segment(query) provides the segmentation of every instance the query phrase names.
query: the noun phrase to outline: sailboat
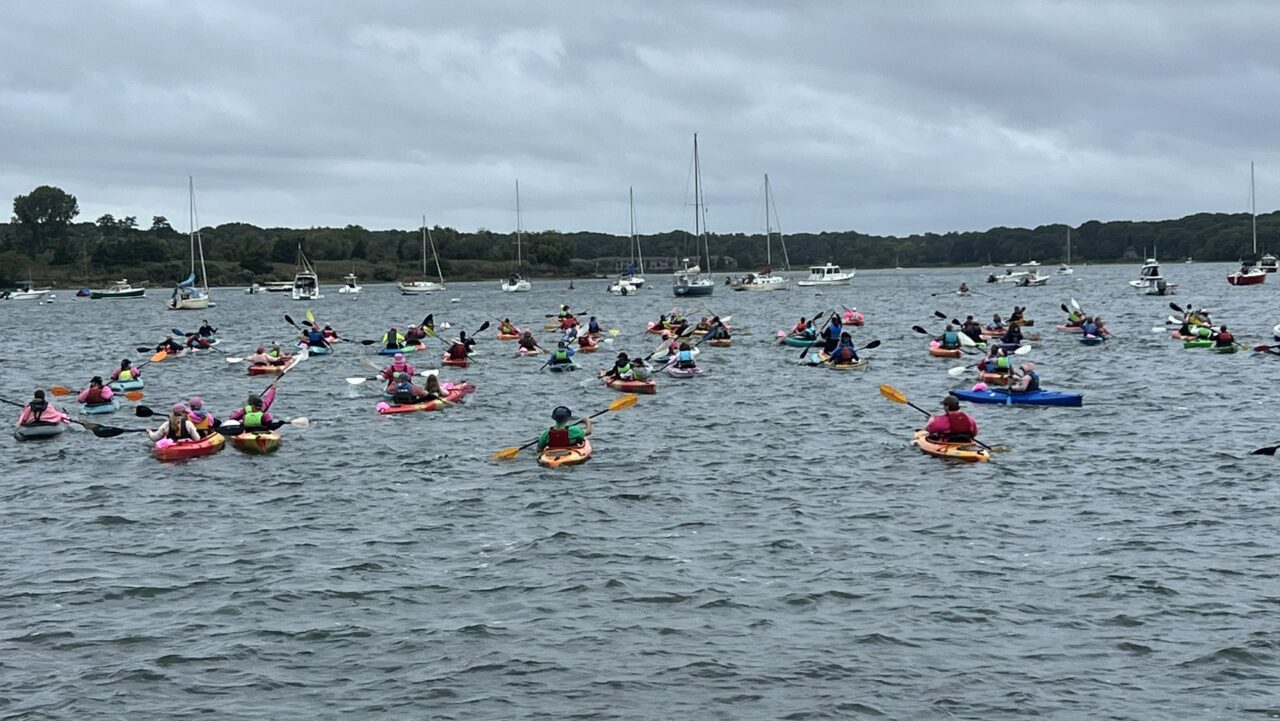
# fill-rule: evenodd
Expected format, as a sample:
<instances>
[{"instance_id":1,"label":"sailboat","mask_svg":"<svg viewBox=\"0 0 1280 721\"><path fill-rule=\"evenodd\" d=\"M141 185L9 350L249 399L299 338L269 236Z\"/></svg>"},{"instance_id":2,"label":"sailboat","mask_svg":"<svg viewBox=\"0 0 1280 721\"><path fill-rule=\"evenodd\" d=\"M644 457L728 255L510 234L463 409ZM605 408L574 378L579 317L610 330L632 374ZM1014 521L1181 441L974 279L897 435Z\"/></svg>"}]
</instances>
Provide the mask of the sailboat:
<instances>
[{"instance_id":1,"label":"sailboat","mask_svg":"<svg viewBox=\"0 0 1280 721\"><path fill-rule=\"evenodd\" d=\"M301 243L299 243L297 255L297 270L291 291L291 299L296 300L316 300L323 299L317 275L314 268L306 258L303 252Z\"/></svg>"},{"instance_id":2,"label":"sailboat","mask_svg":"<svg viewBox=\"0 0 1280 721\"><path fill-rule=\"evenodd\" d=\"M785 290L790 287L790 278L772 275L771 239L772 235L771 210L776 219L776 207L774 206L769 177L765 173L764 180L764 187L766 258L766 266L761 272L746 276L743 281L732 286L735 291L768 291ZM790 271L789 263L781 230L779 228L779 238L783 253L784 270Z\"/></svg>"},{"instance_id":3,"label":"sailboat","mask_svg":"<svg viewBox=\"0 0 1280 721\"><path fill-rule=\"evenodd\" d=\"M402 295L414 296L423 293L429 293L446 289L438 257L430 231L426 223L424 214L422 221L422 273L424 280L398 283L398 287ZM438 282L425 280L427 270L427 247L429 243L436 267Z\"/></svg>"},{"instance_id":4,"label":"sailboat","mask_svg":"<svg viewBox=\"0 0 1280 721\"><path fill-rule=\"evenodd\" d=\"M528 292L532 289L530 282L522 277L520 272L522 268L522 250L521 246L523 229L521 215L519 191L519 184L517 179L516 184L516 239L517 261L515 270L508 279L502 282L501 287L502 292Z\"/></svg>"},{"instance_id":5,"label":"sailboat","mask_svg":"<svg viewBox=\"0 0 1280 721\"><path fill-rule=\"evenodd\" d=\"M691 296L711 296L714 290L714 280L709 273L703 273L698 264L691 265L686 257L682 262L682 268L673 275L673 294L678 297ZM695 132L694 137L694 196L695 218L695 250L697 240L701 238L707 258L708 268L710 271L710 256L705 221L705 207L702 191L697 135Z\"/></svg>"},{"instance_id":6,"label":"sailboat","mask_svg":"<svg viewBox=\"0 0 1280 721\"><path fill-rule=\"evenodd\" d=\"M189 177L189 222L190 258L191 266L189 276L176 287L167 305L171 310L202 310L211 306L201 238L198 228L193 178ZM199 262L199 271L203 287L196 287L196 261L198 256Z\"/></svg>"},{"instance_id":7,"label":"sailboat","mask_svg":"<svg viewBox=\"0 0 1280 721\"><path fill-rule=\"evenodd\" d=\"M606 289L610 294L623 296L634 295L643 285L645 281L643 276L636 273L643 273L643 257L635 227L634 193L633 188L629 187L630 223L630 246L631 258L628 268ZM639 258L639 264L637 267L637 254Z\"/></svg>"},{"instance_id":8,"label":"sailboat","mask_svg":"<svg viewBox=\"0 0 1280 721\"><path fill-rule=\"evenodd\" d=\"M1066 262L1059 265L1058 272L1059 275L1070 275L1075 272L1071 266L1071 229L1069 225L1067 228L1066 251Z\"/></svg>"},{"instance_id":9,"label":"sailboat","mask_svg":"<svg viewBox=\"0 0 1280 721\"><path fill-rule=\"evenodd\" d=\"M1259 267L1254 260L1242 260L1240 269L1227 276L1228 284L1236 286L1258 285L1264 283L1267 275L1267 271ZM1250 162L1252 233L1252 251L1255 258L1257 255L1256 202L1254 184L1254 162Z\"/></svg>"}]
</instances>

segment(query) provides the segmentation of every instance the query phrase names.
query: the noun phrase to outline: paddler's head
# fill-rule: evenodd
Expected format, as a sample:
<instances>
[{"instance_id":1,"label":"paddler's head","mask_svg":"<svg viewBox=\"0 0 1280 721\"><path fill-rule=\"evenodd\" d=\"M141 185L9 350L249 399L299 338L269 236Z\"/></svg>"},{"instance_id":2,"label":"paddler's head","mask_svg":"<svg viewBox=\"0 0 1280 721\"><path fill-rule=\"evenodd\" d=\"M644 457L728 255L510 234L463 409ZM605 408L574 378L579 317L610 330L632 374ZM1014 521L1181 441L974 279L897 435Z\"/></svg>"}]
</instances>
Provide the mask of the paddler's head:
<instances>
[{"instance_id":1,"label":"paddler's head","mask_svg":"<svg viewBox=\"0 0 1280 721\"><path fill-rule=\"evenodd\" d=\"M948 323L945 327L945 331L948 332L953 332L954 330L953 326L952 325Z\"/></svg>"},{"instance_id":2,"label":"paddler's head","mask_svg":"<svg viewBox=\"0 0 1280 721\"><path fill-rule=\"evenodd\" d=\"M393 357L394 363L403 363L405 359L404 353L396 353Z\"/></svg>"},{"instance_id":3,"label":"paddler's head","mask_svg":"<svg viewBox=\"0 0 1280 721\"><path fill-rule=\"evenodd\" d=\"M257 354L261 354L265 353L265 347L261 346L257 347L256 352Z\"/></svg>"},{"instance_id":4,"label":"paddler's head","mask_svg":"<svg viewBox=\"0 0 1280 721\"><path fill-rule=\"evenodd\" d=\"M186 406L181 403L176 403L171 408L171 415L175 417L182 417L186 416L187 412Z\"/></svg>"},{"instance_id":5,"label":"paddler's head","mask_svg":"<svg viewBox=\"0 0 1280 721\"><path fill-rule=\"evenodd\" d=\"M397 375L397 380L400 382L410 382L411 378L407 373L402 372Z\"/></svg>"},{"instance_id":6,"label":"paddler's head","mask_svg":"<svg viewBox=\"0 0 1280 721\"><path fill-rule=\"evenodd\" d=\"M45 392L41 389L36 389L33 394L33 400L45 400Z\"/></svg>"},{"instance_id":7,"label":"paddler's head","mask_svg":"<svg viewBox=\"0 0 1280 721\"><path fill-rule=\"evenodd\" d=\"M558 342L558 349L562 349L566 348L566 344L563 340Z\"/></svg>"},{"instance_id":8,"label":"paddler's head","mask_svg":"<svg viewBox=\"0 0 1280 721\"><path fill-rule=\"evenodd\" d=\"M562 424L568 422L572 417L572 413L570 409L565 406L557 406L552 413L552 419L558 424Z\"/></svg>"},{"instance_id":9,"label":"paddler's head","mask_svg":"<svg viewBox=\"0 0 1280 721\"><path fill-rule=\"evenodd\" d=\"M946 411L950 412L959 411L959 399L953 395L947 395L942 402L942 406Z\"/></svg>"},{"instance_id":10,"label":"paddler's head","mask_svg":"<svg viewBox=\"0 0 1280 721\"><path fill-rule=\"evenodd\" d=\"M203 401L201 397L191 397L188 402L189 407L194 410L201 410L203 407Z\"/></svg>"},{"instance_id":11,"label":"paddler's head","mask_svg":"<svg viewBox=\"0 0 1280 721\"><path fill-rule=\"evenodd\" d=\"M691 346L690 345L687 341L680 344L680 348L682 351L691 350Z\"/></svg>"},{"instance_id":12,"label":"paddler's head","mask_svg":"<svg viewBox=\"0 0 1280 721\"><path fill-rule=\"evenodd\" d=\"M131 367L131 361L128 359L123 359L121 362L121 368L124 369Z\"/></svg>"},{"instance_id":13,"label":"paddler's head","mask_svg":"<svg viewBox=\"0 0 1280 721\"><path fill-rule=\"evenodd\" d=\"M90 384L91 386L98 387L103 385L103 379L99 376L95 376L91 379Z\"/></svg>"},{"instance_id":14,"label":"paddler's head","mask_svg":"<svg viewBox=\"0 0 1280 721\"><path fill-rule=\"evenodd\" d=\"M262 403L261 397L255 394L251 394L247 400L247 405L251 406L256 408L261 407Z\"/></svg>"},{"instance_id":15,"label":"paddler's head","mask_svg":"<svg viewBox=\"0 0 1280 721\"><path fill-rule=\"evenodd\" d=\"M1020 365L1020 369L1025 372L1031 372L1035 370L1034 364L1030 362L1025 362Z\"/></svg>"},{"instance_id":16,"label":"paddler's head","mask_svg":"<svg viewBox=\"0 0 1280 721\"><path fill-rule=\"evenodd\" d=\"M629 360L627 353L623 352L620 352L617 357L617 360L625 362Z\"/></svg>"},{"instance_id":17,"label":"paddler's head","mask_svg":"<svg viewBox=\"0 0 1280 721\"><path fill-rule=\"evenodd\" d=\"M847 332L843 332L841 335L841 341L846 341L851 342L851 335Z\"/></svg>"}]
</instances>

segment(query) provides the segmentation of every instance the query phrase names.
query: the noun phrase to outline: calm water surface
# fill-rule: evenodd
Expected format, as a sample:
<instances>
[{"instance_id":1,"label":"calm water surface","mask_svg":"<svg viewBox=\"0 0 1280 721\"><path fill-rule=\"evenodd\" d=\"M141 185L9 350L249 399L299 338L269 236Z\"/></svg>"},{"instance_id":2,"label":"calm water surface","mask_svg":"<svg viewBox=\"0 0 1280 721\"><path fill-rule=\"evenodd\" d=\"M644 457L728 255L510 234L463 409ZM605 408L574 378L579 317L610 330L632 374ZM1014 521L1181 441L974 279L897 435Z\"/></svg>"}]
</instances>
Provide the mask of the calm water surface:
<instances>
[{"instance_id":1,"label":"calm water surface","mask_svg":"<svg viewBox=\"0 0 1280 721\"><path fill-rule=\"evenodd\" d=\"M260 459L233 452L182 464L158 464L136 434L101 440L81 431L41 444L0 440L0 718L441 719L886 718L1234 719L1280 717L1280 595L1276 459L1247 453L1277 440L1272 390L1279 358L1185 351L1158 332L1170 299L1139 297L1125 284L1137 267L1085 267L1040 289L991 288L983 270L861 272L849 288L752 295L718 289L708 304L748 329L729 350L705 348L702 379L664 380L634 408L599 418L591 463L550 473L528 455L496 463L491 452L529 440L560 402L585 415L618 397L577 375L552 376L483 333L481 363L444 377L471 380L480 389L462 409L379 418L374 386L348 387L342 377L362 374L357 347L305 363L283 380L274 413L311 418L310 429L287 428L281 453ZM607 297L603 281L536 282L532 294L503 296L495 283L454 285L446 294L405 299L385 285L304 305L276 296L214 291L224 348L243 355L259 342L292 336L282 316L311 310L350 337L366 338L429 313L466 329L498 316L535 326L564 300L623 332L587 367L606 366L614 350L651 351L643 324L676 304L663 277L635 298ZM931 411L953 382L910 325L941 329L932 312L1003 314L1025 304L1045 340L1033 350L1046 387L1085 393L1083 409L973 407L985 440L1011 448L983 466L948 465L908 445L920 414L879 397L877 384L891 383ZM0 303L0 390L23 401L35 386L80 385L175 326L195 329L200 314L164 312L162 290L146 301L58 300L47 306ZM867 373L838 373L793 365L798 350L774 346L775 331L837 304L860 307L869 319L858 340L883 339ZM1270 340L1278 287L1228 288L1227 266L1169 265L1165 272L1182 287L1173 300L1208 307L1244 339ZM147 370L146 404L162 408L195 392L223 415L266 384L216 355L167 360ZM1097 349L1050 330L1069 297L1105 317L1119 338ZM950 292L964 279L983 295L961 300ZM109 422L140 426L123 411Z\"/></svg>"}]
</instances>

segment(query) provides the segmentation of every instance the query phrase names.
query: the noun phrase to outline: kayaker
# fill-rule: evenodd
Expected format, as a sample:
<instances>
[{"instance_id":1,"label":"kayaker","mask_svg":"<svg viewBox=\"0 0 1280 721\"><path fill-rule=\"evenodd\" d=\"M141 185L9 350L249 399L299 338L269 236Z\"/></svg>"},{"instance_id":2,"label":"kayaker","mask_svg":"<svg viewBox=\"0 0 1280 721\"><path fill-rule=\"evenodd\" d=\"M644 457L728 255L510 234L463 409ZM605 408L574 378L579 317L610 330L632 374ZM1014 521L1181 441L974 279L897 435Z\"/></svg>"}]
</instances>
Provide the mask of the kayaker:
<instances>
[{"instance_id":1,"label":"kayaker","mask_svg":"<svg viewBox=\"0 0 1280 721\"><path fill-rule=\"evenodd\" d=\"M1065 324L1069 327L1079 327L1083 324L1085 317L1079 309L1073 309L1069 314Z\"/></svg>"},{"instance_id":2,"label":"kayaker","mask_svg":"<svg viewBox=\"0 0 1280 721\"><path fill-rule=\"evenodd\" d=\"M829 319L828 322L821 335L823 340L823 352L829 356L839 344L840 338L843 332L843 327L838 315L833 313Z\"/></svg>"},{"instance_id":3,"label":"kayaker","mask_svg":"<svg viewBox=\"0 0 1280 721\"><path fill-rule=\"evenodd\" d=\"M679 369L691 369L696 367L692 348L688 342L682 342L675 356L675 367Z\"/></svg>"},{"instance_id":4,"label":"kayaker","mask_svg":"<svg viewBox=\"0 0 1280 721\"><path fill-rule=\"evenodd\" d=\"M513 325L509 319L505 318L500 322L498 330L499 333L505 335L518 335L518 329Z\"/></svg>"},{"instance_id":5,"label":"kayaker","mask_svg":"<svg viewBox=\"0 0 1280 721\"><path fill-rule=\"evenodd\" d=\"M420 402L425 396L425 391L413 383L411 377L406 373L399 373L392 384L388 387L387 391L392 397L393 402L400 405L408 405Z\"/></svg>"},{"instance_id":6,"label":"kayaker","mask_svg":"<svg viewBox=\"0 0 1280 721\"><path fill-rule=\"evenodd\" d=\"M560 341L548 361L548 365L564 365L573 363L572 356L574 353L573 349L568 347L564 341Z\"/></svg>"},{"instance_id":7,"label":"kayaker","mask_svg":"<svg viewBox=\"0 0 1280 721\"><path fill-rule=\"evenodd\" d=\"M211 326L208 320L206 318L202 323L197 332L201 337L208 338L212 337L217 333L217 329Z\"/></svg>"},{"instance_id":8,"label":"kayaker","mask_svg":"<svg viewBox=\"0 0 1280 721\"><path fill-rule=\"evenodd\" d=\"M1012 371L1007 354L1001 345L997 344L992 344L988 349L988 353L978 365L981 370L988 373L1010 374Z\"/></svg>"},{"instance_id":9,"label":"kayaker","mask_svg":"<svg viewBox=\"0 0 1280 721\"><path fill-rule=\"evenodd\" d=\"M168 439L173 441L186 440L199 440L200 436L199 432L188 416L188 410L183 404L179 403L172 406L167 422L152 430L147 431L149 438L153 441L159 441L163 439Z\"/></svg>"},{"instance_id":10,"label":"kayaker","mask_svg":"<svg viewBox=\"0 0 1280 721\"><path fill-rule=\"evenodd\" d=\"M457 405L447 398L448 392L442 386L437 375L431 375L427 377L423 390L424 391L421 402L428 402L434 400L438 400L448 405Z\"/></svg>"},{"instance_id":11,"label":"kayaker","mask_svg":"<svg viewBox=\"0 0 1280 721\"><path fill-rule=\"evenodd\" d=\"M706 337L709 339L722 339L729 340L731 337L728 329L717 315L711 320L709 329Z\"/></svg>"},{"instance_id":12,"label":"kayaker","mask_svg":"<svg viewBox=\"0 0 1280 721\"><path fill-rule=\"evenodd\" d=\"M469 352L469 348L462 337L458 337L453 340L447 351L447 358L451 360L463 360L467 359Z\"/></svg>"},{"instance_id":13,"label":"kayaker","mask_svg":"<svg viewBox=\"0 0 1280 721\"><path fill-rule=\"evenodd\" d=\"M88 387L84 389L78 394L77 399L79 403L90 405L96 405L109 402L114 396L114 391L108 386L104 384L101 376L94 376L91 380Z\"/></svg>"},{"instance_id":14,"label":"kayaker","mask_svg":"<svg viewBox=\"0 0 1280 721\"><path fill-rule=\"evenodd\" d=\"M1104 320L1100 317L1094 317L1093 321L1096 327L1096 334L1102 337L1107 337L1112 335L1108 329L1105 326Z\"/></svg>"},{"instance_id":15,"label":"kayaker","mask_svg":"<svg viewBox=\"0 0 1280 721\"><path fill-rule=\"evenodd\" d=\"M939 343L939 347L946 350L959 349L961 345L960 337L951 324L947 324L942 335L935 339Z\"/></svg>"},{"instance_id":16,"label":"kayaker","mask_svg":"<svg viewBox=\"0 0 1280 721\"><path fill-rule=\"evenodd\" d=\"M313 325L304 335L304 341L310 348L322 348L327 349L331 347L325 338L322 330Z\"/></svg>"},{"instance_id":17,"label":"kayaker","mask_svg":"<svg viewBox=\"0 0 1280 721\"><path fill-rule=\"evenodd\" d=\"M273 420L264 407L264 400L252 395L242 410L242 414L239 419L242 427L245 431L254 431L269 430Z\"/></svg>"},{"instance_id":18,"label":"kayaker","mask_svg":"<svg viewBox=\"0 0 1280 721\"><path fill-rule=\"evenodd\" d=\"M829 356L827 360L830 364L840 366L847 365L851 365L859 360L857 352L850 333L842 333L839 344Z\"/></svg>"},{"instance_id":19,"label":"kayaker","mask_svg":"<svg viewBox=\"0 0 1280 721\"><path fill-rule=\"evenodd\" d=\"M253 354L249 355L246 359L251 366L261 366L282 365L287 363L287 359L273 357L266 353L265 347L259 346Z\"/></svg>"},{"instance_id":20,"label":"kayaker","mask_svg":"<svg viewBox=\"0 0 1280 721\"><path fill-rule=\"evenodd\" d=\"M567 317L571 317L570 306L566 304L560 305L556 318L563 319Z\"/></svg>"},{"instance_id":21,"label":"kayaker","mask_svg":"<svg viewBox=\"0 0 1280 721\"><path fill-rule=\"evenodd\" d=\"M381 371L380 376L390 383L400 374L406 374L411 377L415 375L415 369L413 365L408 363L403 353L396 353L393 357L393 361L385 368Z\"/></svg>"},{"instance_id":22,"label":"kayaker","mask_svg":"<svg viewBox=\"0 0 1280 721\"><path fill-rule=\"evenodd\" d=\"M1005 326L999 314L994 314L992 320L984 327L989 331L1003 331Z\"/></svg>"},{"instance_id":23,"label":"kayaker","mask_svg":"<svg viewBox=\"0 0 1280 721\"><path fill-rule=\"evenodd\" d=\"M1211 340L1213 336L1213 329L1207 325L1196 325L1193 329L1193 335L1202 340Z\"/></svg>"},{"instance_id":24,"label":"kayaker","mask_svg":"<svg viewBox=\"0 0 1280 721\"><path fill-rule=\"evenodd\" d=\"M141 371L132 367L130 359L122 359L120 366L117 370L112 373L112 381L126 382L131 381L136 379L140 379Z\"/></svg>"},{"instance_id":25,"label":"kayaker","mask_svg":"<svg viewBox=\"0 0 1280 721\"><path fill-rule=\"evenodd\" d=\"M571 314L561 318L559 326L562 331L567 331L576 328L579 324L578 320Z\"/></svg>"},{"instance_id":26,"label":"kayaker","mask_svg":"<svg viewBox=\"0 0 1280 721\"><path fill-rule=\"evenodd\" d=\"M169 355L174 355L179 353L183 350L183 346L174 341L172 337L166 338L156 346L155 350L158 352L162 351Z\"/></svg>"},{"instance_id":27,"label":"kayaker","mask_svg":"<svg viewBox=\"0 0 1280 721\"><path fill-rule=\"evenodd\" d=\"M391 326L388 332L384 334L380 341L386 349L398 350L404 347L405 339L404 335L398 332L396 326Z\"/></svg>"},{"instance_id":28,"label":"kayaker","mask_svg":"<svg viewBox=\"0 0 1280 721\"><path fill-rule=\"evenodd\" d=\"M1214 347L1227 347L1231 346L1235 343L1233 335L1228 330L1226 325L1224 323L1213 336L1214 343Z\"/></svg>"},{"instance_id":29,"label":"kayaker","mask_svg":"<svg viewBox=\"0 0 1280 721\"><path fill-rule=\"evenodd\" d=\"M801 318L799 322L790 330L790 335L795 336L804 340L812 340L816 338L816 332L812 323L805 318Z\"/></svg>"},{"instance_id":30,"label":"kayaker","mask_svg":"<svg viewBox=\"0 0 1280 721\"><path fill-rule=\"evenodd\" d=\"M576 338L580 349L594 349L597 345L590 334L586 334Z\"/></svg>"},{"instance_id":31,"label":"kayaker","mask_svg":"<svg viewBox=\"0 0 1280 721\"><path fill-rule=\"evenodd\" d=\"M468 336L465 330L460 330L459 333L458 338L467 348L469 354L473 352L477 342L475 338Z\"/></svg>"},{"instance_id":32,"label":"kayaker","mask_svg":"<svg viewBox=\"0 0 1280 721\"><path fill-rule=\"evenodd\" d=\"M406 344L411 345L415 345L423 341L428 336L426 329L420 326L410 325L406 330L404 335Z\"/></svg>"},{"instance_id":33,"label":"kayaker","mask_svg":"<svg viewBox=\"0 0 1280 721\"><path fill-rule=\"evenodd\" d=\"M953 395L948 395L942 400L943 413L933 416L924 429L931 439L949 442L967 442L973 440L978 434L978 427L976 421L968 414L960 410L959 399Z\"/></svg>"},{"instance_id":34,"label":"kayaker","mask_svg":"<svg viewBox=\"0 0 1280 721\"><path fill-rule=\"evenodd\" d=\"M335 341L340 340L336 331L332 328L330 324L325 324L322 330L322 334L325 340L331 343Z\"/></svg>"},{"instance_id":35,"label":"kayaker","mask_svg":"<svg viewBox=\"0 0 1280 721\"><path fill-rule=\"evenodd\" d=\"M526 330L521 336L518 342L519 347L531 352L539 350L537 343L530 331Z\"/></svg>"},{"instance_id":36,"label":"kayaker","mask_svg":"<svg viewBox=\"0 0 1280 721\"><path fill-rule=\"evenodd\" d=\"M855 307L845 309L844 318L844 323L848 325L862 325L864 322L864 315Z\"/></svg>"},{"instance_id":37,"label":"kayaker","mask_svg":"<svg viewBox=\"0 0 1280 721\"><path fill-rule=\"evenodd\" d=\"M970 337L975 343L979 343L983 341L982 328L972 315L967 315L965 321L961 324L960 332Z\"/></svg>"},{"instance_id":38,"label":"kayaker","mask_svg":"<svg viewBox=\"0 0 1280 721\"><path fill-rule=\"evenodd\" d=\"M959 287L958 292L964 294L971 292L966 282L962 282Z\"/></svg>"},{"instance_id":39,"label":"kayaker","mask_svg":"<svg viewBox=\"0 0 1280 721\"><path fill-rule=\"evenodd\" d=\"M555 424L543 432L539 439L537 447L539 451L548 448L571 448L581 446L592 432L592 425L590 417L584 417L577 423L571 425L572 415L570 409L564 406L557 406L552 413L552 418Z\"/></svg>"},{"instance_id":40,"label":"kayaker","mask_svg":"<svg viewBox=\"0 0 1280 721\"><path fill-rule=\"evenodd\" d=\"M185 348L193 350L206 350L212 347L212 342L206 337L197 334L189 334L186 338Z\"/></svg>"},{"instance_id":41,"label":"kayaker","mask_svg":"<svg viewBox=\"0 0 1280 721\"><path fill-rule=\"evenodd\" d=\"M68 415L60 411L47 400L44 390L36 389L33 394L33 398L23 408L18 419L17 426L26 426L39 424L68 423L70 419Z\"/></svg>"},{"instance_id":42,"label":"kayaker","mask_svg":"<svg viewBox=\"0 0 1280 721\"><path fill-rule=\"evenodd\" d=\"M1006 328L1001 340L1005 344L1020 344L1024 341L1020 326L1017 322L1010 322Z\"/></svg>"},{"instance_id":43,"label":"kayaker","mask_svg":"<svg viewBox=\"0 0 1280 721\"><path fill-rule=\"evenodd\" d=\"M276 389L274 384L260 397L255 394L251 394L243 406L229 414L228 421L243 421L248 413L260 411L263 415L262 420L263 424L272 422L270 414L266 412L271 406L274 400Z\"/></svg>"},{"instance_id":44,"label":"kayaker","mask_svg":"<svg viewBox=\"0 0 1280 721\"><path fill-rule=\"evenodd\" d=\"M1086 317L1083 321L1080 327L1084 336L1104 337L1106 333L1105 328L1101 328L1093 317Z\"/></svg>"},{"instance_id":45,"label":"kayaker","mask_svg":"<svg viewBox=\"0 0 1280 721\"><path fill-rule=\"evenodd\" d=\"M282 364L283 362L287 362L289 356L286 354L278 341L273 341L268 354L273 360L273 364Z\"/></svg>"},{"instance_id":46,"label":"kayaker","mask_svg":"<svg viewBox=\"0 0 1280 721\"><path fill-rule=\"evenodd\" d=\"M1023 364L1019 367L1020 373L1020 378L1009 387L1012 392L1031 392L1040 390L1039 376L1035 369L1034 364L1028 362Z\"/></svg>"},{"instance_id":47,"label":"kayaker","mask_svg":"<svg viewBox=\"0 0 1280 721\"><path fill-rule=\"evenodd\" d=\"M587 328L588 333L591 334L598 335L602 333L600 326L595 316L591 316L588 321Z\"/></svg>"},{"instance_id":48,"label":"kayaker","mask_svg":"<svg viewBox=\"0 0 1280 721\"><path fill-rule=\"evenodd\" d=\"M634 380L634 371L628 356L624 351L618 354L613 367L603 372L602 375L606 380Z\"/></svg>"},{"instance_id":49,"label":"kayaker","mask_svg":"<svg viewBox=\"0 0 1280 721\"><path fill-rule=\"evenodd\" d=\"M203 408L203 401L201 397L194 396L189 399L187 404L188 410L188 417L197 430L201 437L207 436L215 430L218 424L214 416Z\"/></svg>"}]
</instances>

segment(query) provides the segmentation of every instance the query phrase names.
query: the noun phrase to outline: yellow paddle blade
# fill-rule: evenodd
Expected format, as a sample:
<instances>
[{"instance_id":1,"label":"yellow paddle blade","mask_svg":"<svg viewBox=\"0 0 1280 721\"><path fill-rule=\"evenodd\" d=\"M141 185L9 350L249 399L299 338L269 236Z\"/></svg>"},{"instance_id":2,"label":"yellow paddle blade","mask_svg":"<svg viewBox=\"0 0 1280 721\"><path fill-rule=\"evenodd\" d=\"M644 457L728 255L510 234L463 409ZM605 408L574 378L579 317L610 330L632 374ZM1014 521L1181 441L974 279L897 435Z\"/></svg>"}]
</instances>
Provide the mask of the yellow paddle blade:
<instances>
[{"instance_id":1,"label":"yellow paddle blade","mask_svg":"<svg viewBox=\"0 0 1280 721\"><path fill-rule=\"evenodd\" d=\"M608 410L611 411L617 411L625 409L635 405L638 401L638 395L634 394L626 394L611 403Z\"/></svg>"},{"instance_id":2,"label":"yellow paddle blade","mask_svg":"<svg viewBox=\"0 0 1280 721\"><path fill-rule=\"evenodd\" d=\"M128 400L133 401L138 401L144 399L144 393L141 391L127 391L124 395Z\"/></svg>"},{"instance_id":3,"label":"yellow paddle blade","mask_svg":"<svg viewBox=\"0 0 1280 721\"><path fill-rule=\"evenodd\" d=\"M160 362L164 360L168 355L166 351L160 350L150 357L150 362Z\"/></svg>"},{"instance_id":4,"label":"yellow paddle blade","mask_svg":"<svg viewBox=\"0 0 1280 721\"><path fill-rule=\"evenodd\" d=\"M513 458L518 454L521 449L517 447L508 447L510 448L505 448L493 454L493 459L498 460L504 460Z\"/></svg>"},{"instance_id":5,"label":"yellow paddle blade","mask_svg":"<svg viewBox=\"0 0 1280 721\"><path fill-rule=\"evenodd\" d=\"M64 386L59 386L55 385L50 388L50 392L55 396L64 396L69 395L73 392L72 389L68 388Z\"/></svg>"},{"instance_id":6,"label":"yellow paddle blade","mask_svg":"<svg viewBox=\"0 0 1280 721\"><path fill-rule=\"evenodd\" d=\"M315 323L315 318L311 310L307 310L305 313L305 317L313 326Z\"/></svg>"},{"instance_id":7,"label":"yellow paddle blade","mask_svg":"<svg viewBox=\"0 0 1280 721\"><path fill-rule=\"evenodd\" d=\"M907 404L908 400L904 394L895 388L886 384L883 384L878 387L881 395L893 402L900 404Z\"/></svg>"}]
</instances>

